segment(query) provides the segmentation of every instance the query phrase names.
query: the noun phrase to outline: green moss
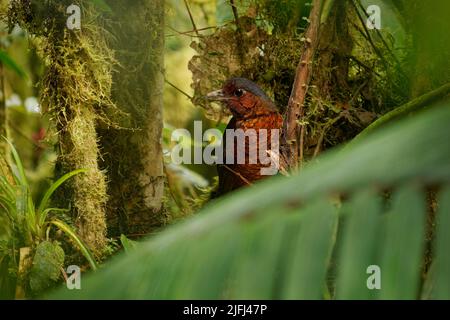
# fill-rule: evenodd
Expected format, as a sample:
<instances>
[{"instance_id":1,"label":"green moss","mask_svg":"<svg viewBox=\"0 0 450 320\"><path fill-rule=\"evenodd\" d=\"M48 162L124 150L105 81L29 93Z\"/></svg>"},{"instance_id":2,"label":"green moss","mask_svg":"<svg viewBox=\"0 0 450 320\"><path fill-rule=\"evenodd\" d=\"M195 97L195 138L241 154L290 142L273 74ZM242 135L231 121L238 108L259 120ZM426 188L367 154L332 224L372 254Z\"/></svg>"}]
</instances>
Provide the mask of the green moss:
<instances>
[{"instance_id":1,"label":"green moss","mask_svg":"<svg viewBox=\"0 0 450 320\"><path fill-rule=\"evenodd\" d=\"M58 131L58 148L59 154L57 166L57 175L81 168L90 169L88 173L75 178L69 189L65 191L65 202L70 199L72 203L72 216L79 233L94 252L100 255L106 243L105 203L107 198L106 189L106 176L98 167L99 150L96 131L96 123L100 121L109 125L115 125L106 115L116 108L109 98L112 84L112 69L114 65L113 53L108 47L105 40L107 36L100 26L100 20L90 1L79 1L82 11L82 30L69 30L66 26L66 9L72 1L56 1L34 2L17 0L11 2L9 14L11 27L15 22L19 24L35 38L40 54L47 66L42 82L41 101L43 110L49 114Z\"/></svg>"}]
</instances>

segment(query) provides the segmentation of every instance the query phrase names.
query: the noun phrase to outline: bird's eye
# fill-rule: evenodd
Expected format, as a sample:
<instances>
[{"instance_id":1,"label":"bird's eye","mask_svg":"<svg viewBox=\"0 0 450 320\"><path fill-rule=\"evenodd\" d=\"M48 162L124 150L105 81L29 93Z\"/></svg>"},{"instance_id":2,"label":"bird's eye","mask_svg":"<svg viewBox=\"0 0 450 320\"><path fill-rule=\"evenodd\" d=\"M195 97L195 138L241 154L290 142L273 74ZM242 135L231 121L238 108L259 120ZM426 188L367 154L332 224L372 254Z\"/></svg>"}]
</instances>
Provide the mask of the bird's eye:
<instances>
[{"instance_id":1,"label":"bird's eye","mask_svg":"<svg viewBox=\"0 0 450 320\"><path fill-rule=\"evenodd\" d=\"M236 97L240 97L246 92L242 89L236 89L236 92L235 90L234 94Z\"/></svg>"}]
</instances>

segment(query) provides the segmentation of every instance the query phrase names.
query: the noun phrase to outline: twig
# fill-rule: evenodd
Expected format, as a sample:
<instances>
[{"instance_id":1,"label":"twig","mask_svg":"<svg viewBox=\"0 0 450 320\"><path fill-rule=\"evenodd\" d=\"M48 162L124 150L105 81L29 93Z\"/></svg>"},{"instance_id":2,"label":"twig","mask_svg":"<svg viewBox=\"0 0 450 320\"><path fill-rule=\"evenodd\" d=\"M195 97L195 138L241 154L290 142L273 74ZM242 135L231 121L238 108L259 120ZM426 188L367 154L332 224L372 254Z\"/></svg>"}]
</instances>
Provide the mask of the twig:
<instances>
[{"instance_id":1,"label":"twig","mask_svg":"<svg viewBox=\"0 0 450 320\"><path fill-rule=\"evenodd\" d=\"M378 49L374 43L367 28L366 24L357 7L354 0L351 1L353 7L356 12L359 19L367 36L367 39L371 45L375 53L381 60L387 70L389 66L388 62L382 54ZM384 45L396 64L397 71L405 78L408 78L402 69L401 65L397 58L386 43L379 30L375 29L377 34L381 40L382 44ZM367 18L369 18L369 16L362 5L358 2L360 8L364 13Z\"/></svg>"},{"instance_id":2,"label":"twig","mask_svg":"<svg viewBox=\"0 0 450 320\"><path fill-rule=\"evenodd\" d=\"M190 33L203 31L211 29L216 29L222 27L220 26L211 26L207 27L199 28L197 30L179 31L170 26L167 26L169 29L180 35L192 36ZM225 24L221 26L224 26L228 24L226 22ZM168 36L175 36L173 35L165 35Z\"/></svg>"},{"instance_id":3,"label":"twig","mask_svg":"<svg viewBox=\"0 0 450 320\"><path fill-rule=\"evenodd\" d=\"M382 76L381 74L376 71L372 68L368 66L355 57L350 55L345 57L348 58L354 61L354 62L368 71L369 71L377 76L381 78Z\"/></svg>"},{"instance_id":4,"label":"twig","mask_svg":"<svg viewBox=\"0 0 450 320\"><path fill-rule=\"evenodd\" d=\"M235 4L234 0L230 0L230 4L232 8L233 15L234 15L236 26L239 32L241 31L241 29L239 19L237 8Z\"/></svg>"},{"instance_id":5,"label":"twig","mask_svg":"<svg viewBox=\"0 0 450 320\"><path fill-rule=\"evenodd\" d=\"M245 61L245 53L246 55L245 49L246 51L245 39L243 35L243 31L241 27L237 9L236 5L234 1L235 0L230 0L230 3L234 17L237 30L236 43L238 54L239 61L241 65L244 65Z\"/></svg>"},{"instance_id":6,"label":"twig","mask_svg":"<svg viewBox=\"0 0 450 320\"><path fill-rule=\"evenodd\" d=\"M353 0L349 2L352 4L352 5L359 19L364 31L366 34L366 38L370 44L373 49L375 53L381 60L386 70L388 69L389 65L385 58L378 49L371 37L364 20L355 4Z\"/></svg>"},{"instance_id":7,"label":"twig","mask_svg":"<svg viewBox=\"0 0 450 320\"><path fill-rule=\"evenodd\" d=\"M64 268L60 267L61 274L62 274L65 281L67 284L68 278L67 274L64 269Z\"/></svg>"},{"instance_id":8,"label":"twig","mask_svg":"<svg viewBox=\"0 0 450 320\"><path fill-rule=\"evenodd\" d=\"M318 155L320 151L325 135L331 126L343 117L343 116L342 112L339 116L334 119L333 119L327 123L324 127L320 136L317 144L313 154L313 158L316 158Z\"/></svg>"},{"instance_id":9,"label":"twig","mask_svg":"<svg viewBox=\"0 0 450 320\"><path fill-rule=\"evenodd\" d=\"M249 180L244 177L239 173L235 171L226 165L224 165L225 168L237 176L244 182L248 185L252 185L252 184Z\"/></svg>"},{"instance_id":10,"label":"twig","mask_svg":"<svg viewBox=\"0 0 450 320\"><path fill-rule=\"evenodd\" d=\"M166 79L165 78L165 82L172 87L178 91L192 101L193 97L191 96L187 93L181 89L176 86Z\"/></svg>"},{"instance_id":11,"label":"twig","mask_svg":"<svg viewBox=\"0 0 450 320\"><path fill-rule=\"evenodd\" d=\"M298 156L303 160L304 136L304 126L302 123L299 128L298 120L304 116L304 104L312 71L312 61L314 57L318 42L319 29L320 25L320 17L322 6L322 0L314 0L309 19L310 23L306 31L303 51L296 72L296 74L288 105L283 132L285 143L288 144L289 155L285 157L289 160L289 165L292 170L298 168Z\"/></svg>"},{"instance_id":12,"label":"twig","mask_svg":"<svg viewBox=\"0 0 450 320\"><path fill-rule=\"evenodd\" d=\"M197 36L201 36L200 35L197 28L192 14L189 6L187 2L187 0L184 0L184 3L188 12L189 16L190 19L195 32Z\"/></svg>"},{"instance_id":13,"label":"twig","mask_svg":"<svg viewBox=\"0 0 450 320\"><path fill-rule=\"evenodd\" d=\"M383 44L394 60L400 73L404 76L406 77L405 73L404 72L401 68L401 64L384 39L379 29L375 28L375 31L381 40ZM367 18L371 17L369 15L363 6L359 1L358 4L360 8L364 13Z\"/></svg>"}]
</instances>

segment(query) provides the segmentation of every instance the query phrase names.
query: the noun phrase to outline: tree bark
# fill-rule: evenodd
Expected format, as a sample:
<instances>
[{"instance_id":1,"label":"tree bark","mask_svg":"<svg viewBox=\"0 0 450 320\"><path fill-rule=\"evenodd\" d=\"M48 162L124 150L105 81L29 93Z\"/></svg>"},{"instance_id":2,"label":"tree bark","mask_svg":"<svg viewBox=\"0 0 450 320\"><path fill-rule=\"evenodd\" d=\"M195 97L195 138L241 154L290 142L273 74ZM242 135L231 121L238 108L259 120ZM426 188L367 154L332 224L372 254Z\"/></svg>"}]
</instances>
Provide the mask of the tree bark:
<instances>
[{"instance_id":1,"label":"tree bark","mask_svg":"<svg viewBox=\"0 0 450 320\"><path fill-rule=\"evenodd\" d=\"M16 0L11 2L9 14L11 24L18 23L31 34L40 38L40 50L47 67L42 86L41 100L44 111L49 113L58 131L58 160L56 166L56 175L58 176L73 170L83 168L89 170L84 174L78 175L65 185L60 197L61 206L67 207L70 200L73 219L78 233L87 244L98 256L102 255L106 244L106 222L105 217L106 189L106 176L98 167L99 149L97 142L96 125L98 119L103 117L104 110L108 109L110 92L112 63L109 50L105 45L104 35L97 23L97 14L91 1L79 1L82 9L82 30L67 28L67 8L73 4L70 0L47 1L43 4L24 0Z\"/></svg>"},{"instance_id":2,"label":"tree bark","mask_svg":"<svg viewBox=\"0 0 450 320\"><path fill-rule=\"evenodd\" d=\"M314 0L309 19L310 23L304 37L304 45L302 54L297 69L291 94L288 104L287 113L285 117L284 128L284 139L289 149L288 155L285 156L289 161L290 168L296 170L300 161L302 163L303 157L304 125L299 125L299 121L304 113L304 104L312 72L312 65L314 56L318 41L322 4L322 0Z\"/></svg>"},{"instance_id":3,"label":"tree bark","mask_svg":"<svg viewBox=\"0 0 450 320\"><path fill-rule=\"evenodd\" d=\"M112 98L116 106L128 116L120 116L117 121L121 128L103 128L99 130L104 155L102 166L108 173L108 192L110 196L107 205L107 217L110 235L117 235L124 233L130 235L143 235L164 224L165 220L162 207L164 180L161 139L163 123L162 115L164 38L164 0L137 0L132 2L124 0L112 0L108 2L114 13L114 24L109 27L114 39L110 45L115 51L119 66L113 78Z\"/></svg>"}]
</instances>

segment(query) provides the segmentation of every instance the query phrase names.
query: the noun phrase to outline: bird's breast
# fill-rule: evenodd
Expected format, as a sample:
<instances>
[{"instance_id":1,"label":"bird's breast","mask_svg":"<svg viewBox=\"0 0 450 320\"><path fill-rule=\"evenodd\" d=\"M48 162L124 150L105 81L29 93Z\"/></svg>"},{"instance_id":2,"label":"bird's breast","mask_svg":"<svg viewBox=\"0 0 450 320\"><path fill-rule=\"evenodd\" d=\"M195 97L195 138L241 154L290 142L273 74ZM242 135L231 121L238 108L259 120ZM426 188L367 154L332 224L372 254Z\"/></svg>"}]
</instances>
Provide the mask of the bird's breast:
<instances>
[{"instance_id":1,"label":"bird's breast","mask_svg":"<svg viewBox=\"0 0 450 320\"><path fill-rule=\"evenodd\" d=\"M234 135L230 135L224 134L224 145L225 159L227 159L227 153L233 153L233 162L226 163L232 170L241 175L248 181L254 181L261 178L261 168L271 166L270 157L275 148L279 151L279 147L282 123L282 116L276 113L249 119L238 119L232 120L233 128L227 129L234 129Z\"/></svg>"}]
</instances>

